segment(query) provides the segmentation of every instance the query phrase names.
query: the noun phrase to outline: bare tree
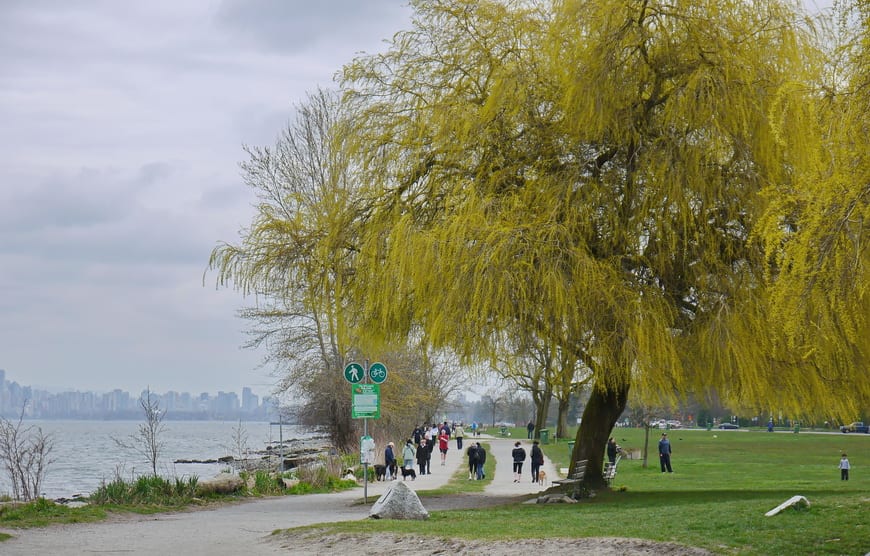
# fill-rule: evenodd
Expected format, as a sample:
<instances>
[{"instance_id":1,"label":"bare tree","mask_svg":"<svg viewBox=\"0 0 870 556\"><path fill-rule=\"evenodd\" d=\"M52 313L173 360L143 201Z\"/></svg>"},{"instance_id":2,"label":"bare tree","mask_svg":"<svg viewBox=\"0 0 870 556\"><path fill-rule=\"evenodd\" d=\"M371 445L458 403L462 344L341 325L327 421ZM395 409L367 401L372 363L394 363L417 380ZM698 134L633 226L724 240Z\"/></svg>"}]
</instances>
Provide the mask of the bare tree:
<instances>
[{"instance_id":1,"label":"bare tree","mask_svg":"<svg viewBox=\"0 0 870 556\"><path fill-rule=\"evenodd\" d=\"M249 471L251 467L249 456L248 434L247 430L243 425L240 419L238 423L231 431L231 444L226 447L236 461L236 468L241 471Z\"/></svg>"},{"instance_id":2,"label":"bare tree","mask_svg":"<svg viewBox=\"0 0 870 556\"><path fill-rule=\"evenodd\" d=\"M139 426L136 434L130 435L130 441L128 442L112 437L113 441L118 445L126 449L134 450L146 458L151 468L153 476L157 476L157 463L164 446L161 438L166 429L163 420L165 413L160 409L158 400L152 395L148 387L139 401L144 414L145 421Z\"/></svg>"},{"instance_id":3,"label":"bare tree","mask_svg":"<svg viewBox=\"0 0 870 556\"><path fill-rule=\"evenodd\" d=\"M38 497L47 469L54 461L51 457L54 445L51 435L45 434L41 428L33 426L23 427L24 412L27 401L23 405L17 424L13 423L4 418L0 418L0 461L5 469L12 485L12 495L15 500L31 501Z\"/></svg>"}]
</instances>

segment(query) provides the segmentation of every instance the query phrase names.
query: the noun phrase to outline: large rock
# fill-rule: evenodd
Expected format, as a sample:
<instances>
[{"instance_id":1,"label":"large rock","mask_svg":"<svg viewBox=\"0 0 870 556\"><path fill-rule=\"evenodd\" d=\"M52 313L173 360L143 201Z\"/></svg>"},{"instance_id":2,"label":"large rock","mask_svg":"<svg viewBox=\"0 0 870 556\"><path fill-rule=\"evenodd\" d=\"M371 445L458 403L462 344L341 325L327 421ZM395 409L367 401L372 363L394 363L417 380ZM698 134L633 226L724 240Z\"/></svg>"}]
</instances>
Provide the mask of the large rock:
<instances>
[{"instance_id":1,"label":"large rock","mask_svg":"<svg viewBox=\"0 0 870 556\"><path fill-rule=\"evenodd\" d=\"M370 517L377 519L408 519L423 520L428 519L429 513L423 506L417 494L404 481L395 481L375 503L370 510Z\"/></svg>"},{"instance_id":2,"label":"large rock","mask_svg":"<svg viewBox=\"0 0 870 556\"><path fill-rule=\"evenodd\" d=\"M199 495L204 495L213 493L226 494L230 494L239 491L245 486L243 481L239 476L228 473L220 473L217 477L210 479L198 482L197 487L197 491Z\"/></svg>"}]
</instances>

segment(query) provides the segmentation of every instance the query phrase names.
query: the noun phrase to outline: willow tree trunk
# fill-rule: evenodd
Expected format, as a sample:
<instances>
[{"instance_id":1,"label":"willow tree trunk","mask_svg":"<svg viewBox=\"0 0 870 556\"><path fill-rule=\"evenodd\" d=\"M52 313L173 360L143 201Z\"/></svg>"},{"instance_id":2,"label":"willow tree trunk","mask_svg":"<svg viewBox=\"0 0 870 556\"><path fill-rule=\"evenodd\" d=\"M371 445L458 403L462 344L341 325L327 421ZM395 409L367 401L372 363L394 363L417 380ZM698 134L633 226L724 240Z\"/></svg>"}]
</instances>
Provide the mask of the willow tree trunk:
<instances>
[{"instance_id":1,"label":"willow tree trunk","mask_svg":"<svg viewBox=\"0 0 870 556\"><path fill-rule=\"evenodd\" d=\"M642 467L647 469L648 465L648 454L649 436L650 428L648 420L644 425L645 433L644 437L643 456L643 460Z\"/></svg>"},{"instance_id":2,"label":"willow tree trunk","mask_svg":"<svg viewBox=\"0 0 870 556\"><path fill-rule=\"evenodd\" d=\"M565 399L558 399L558 414L556 430L556 438L567 438L567 416L570 405L570 395Z\"/></svg>"},{"instance_id":3,"label":"willow tree trunk","mask_svg":"<svg viewBox=\"0 0 870 556\"><path fill-rule=\"evenodd\" d=\"M602 473L606 444L614 425L626 407L629 389L629 384L621 387L605 391L597 388L593 388L588 402L584 411L580 427L577 433L570 467L572 472L576 461L587 460L584 482L588 488L601 488L606 486Z\"/></svg>"},{"instance_id":4,"label":"willow tree trunk","mask_svg":"<svg viewBox=\"0 0 870 556\"><path fill-rule=\"evenodd\" d=\"M533 399L535 403L536 414L535 423L535 428L533 437L536 439L540 439L540 431L542 428L546 428L546 422L549 411L549 407L552 395L552 389L548 386L543 391L533 392Z\"/></svg>"}]
</instances>

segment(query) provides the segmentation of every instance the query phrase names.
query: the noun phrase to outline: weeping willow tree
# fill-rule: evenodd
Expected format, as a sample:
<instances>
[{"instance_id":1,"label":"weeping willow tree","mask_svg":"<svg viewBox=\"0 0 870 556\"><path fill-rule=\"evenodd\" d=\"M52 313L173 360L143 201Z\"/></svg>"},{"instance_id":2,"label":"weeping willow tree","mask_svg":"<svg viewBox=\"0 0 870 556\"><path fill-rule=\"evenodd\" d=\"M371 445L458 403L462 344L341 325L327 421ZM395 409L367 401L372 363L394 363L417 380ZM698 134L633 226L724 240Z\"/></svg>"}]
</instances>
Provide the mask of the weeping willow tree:
<instances>
[{"instance_id":1,"label":"weeping willow tree","mask_svg":"<svg viewBox=\"0 0 870 556\"><path fill-rule=\"evenodd\" d=\"M572 460L589 459L589 469L600 469L607 437L635 383L648 395L670 400L685 392L717 386L725 396L752 393L763 401L792 395L788 385L748 387L768 370L766 356L733 361L734 366L702 364L690 339L708 335L707 357L724 362L734 343L751 344L757 339L747 332L709 333L725 326L725 317L762 285L763 250L748 240L760 210L759 193L766 185L791 183L790 166L769 119L772 106L797 90L786 85L804 80L812 65L791 4L773 1L622 1L500 2L447 0L412 2L416 12L413 29L396 35L387 53L359 58L344 69L346 98L357 114L353 145L365 175L358 275L347 293L359 309L361 331L372 344L402 337L419 325L432 345L451 347L465 360L495 359L499 336L506 330L525 330L570 354L593 374L593 389L578 435ZM747 311L748 320L764 316ZM602 482L593 472L590 483Z\"/></svg>"},{"instance_id":2,"label":"weeping willow tree","mask_svg":"<svg viewBox=\"0 0 870 556\"><path fill-rule=\"evenodd\" d=\"M799 400L829 417L845 423L870 414L870 383L860 377L870 365L870 174L870 16L870 2L837 2L835 13L841 42L828 43L826 73L815 85L815 101L796 107L785 104L780 112L789 116L778 120L778 142L793 153L795 181L785 184L772 184L766 193L771 200L757 233L769 256L769 297L759 302L770 321L765 347L777 363L779 379L799 386ZM822 408L813 400L825 400Z\"/></svg>"}]
</instances>

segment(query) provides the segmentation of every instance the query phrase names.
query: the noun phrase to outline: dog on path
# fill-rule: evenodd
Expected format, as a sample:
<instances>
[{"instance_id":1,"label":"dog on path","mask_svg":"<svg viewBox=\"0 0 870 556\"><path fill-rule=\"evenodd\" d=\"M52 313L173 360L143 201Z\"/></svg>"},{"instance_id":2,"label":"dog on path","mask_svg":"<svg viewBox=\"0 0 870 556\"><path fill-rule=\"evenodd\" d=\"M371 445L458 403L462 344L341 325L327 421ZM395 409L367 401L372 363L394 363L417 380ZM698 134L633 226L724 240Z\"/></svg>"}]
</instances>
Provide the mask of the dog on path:
<instances>
[{"instance_id":1,"label":"dog on path","mask_svg":"<svg viewBox=\"0 0 870 556\"><path fill-rule=\"evenodd\" d=\"M386 465L376 464L374 465L375 475L375 481L384 481L386 474Z\"/></svg>"},{"instance_id":2,"label":"dog on path","mask_svg":"<svg viewBox=\"0 0 870 556\"><path fill-rule=\"evenodd\" d=\"M546 471L542 470L539 470L538 475L538 482L540 485L545 486L547 481L547 476Z\"/></svg>"},{"instance_id":3,"label":"dog on path","mask_svg":"<svg viewBox=\"0 0 870 556\"><path fill-rule=\"evenodd\" d=\"M412 468L408 468L402 467L401 469L403 480L407 480L407 477L411 476L412 480L416 480L416 471Z\"/></svg>"}]
</instances>

